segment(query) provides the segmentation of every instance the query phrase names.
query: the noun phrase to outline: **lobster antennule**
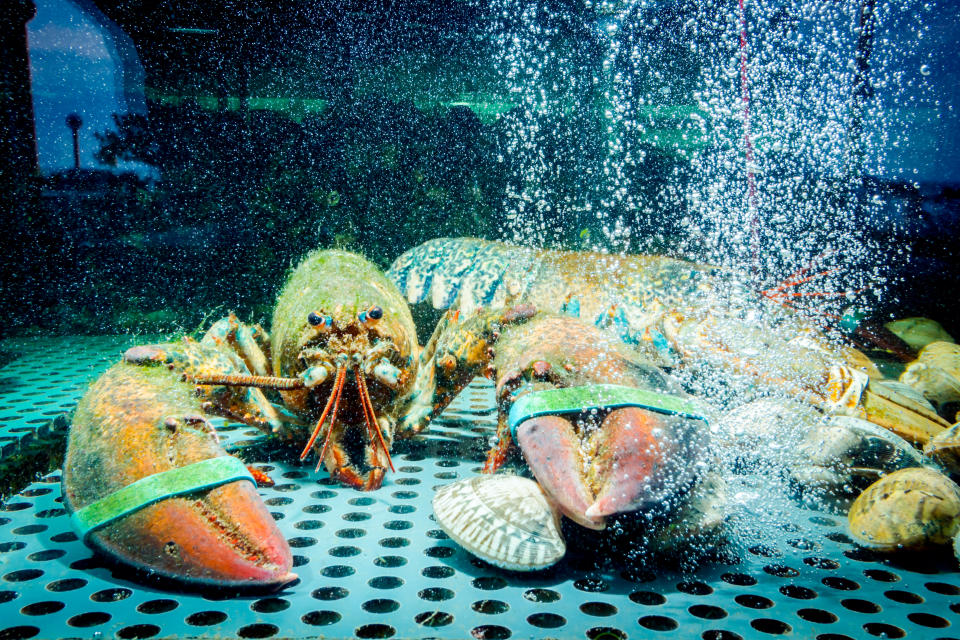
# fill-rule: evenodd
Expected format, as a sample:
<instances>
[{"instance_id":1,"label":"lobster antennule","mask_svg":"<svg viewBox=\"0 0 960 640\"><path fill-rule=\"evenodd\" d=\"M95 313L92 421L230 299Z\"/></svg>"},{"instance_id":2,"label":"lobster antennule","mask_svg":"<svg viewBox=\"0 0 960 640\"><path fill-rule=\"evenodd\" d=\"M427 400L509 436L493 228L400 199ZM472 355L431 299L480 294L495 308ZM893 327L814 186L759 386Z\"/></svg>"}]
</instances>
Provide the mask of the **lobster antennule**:
<instances>
[{"instance_id":1,"label":"lobster antennule","mask_svg":"<svg viewBox=\"0 0 960 640\"><path fill-rule=\"evenodd\" d=\"M360 391L361 403L363 404L365 417L369 416L368 419L372 426L372 430L376 435L387 458L391 471L395 473L395 469L387 446L384 440L382 432L377 421L376 416L369 393L364 376L363 376L358 369L357 374L358 387Z\"/></svg>"},{"instance_id":2,"label":"lobster antennule","mask_svg":"<svg viewBox=\"0 0 960 640\"><path fill-rule=\"evenodd\" d=\"M319 420L318 421L307 443L300 456L301 461L307 457L319 434L323 424L332 406L337 395L337 390L342 383L345 372L342 368L338 368L337 375L333 388ZM323 448L326 449L326 442Z\"/></svg>"},{"instance_id":3,"label":"lobster antennule","mask_svg":"<svg viewBox=\"0 0 960 640\"><path fill-rule=\"evenodd\" d=\"M304 381L298 378L236 374L222 374L194 375L184 374L186 380L198 385L214 385L251 387L280 390L292 390L305 388Z\"/></svg>"},{"instance_id":4,"label":"lobster antennule","mask_svg":"<svg viewBox=\"0 0 960 640\"><path fill-rule=\"evenodd\" d=\"M330 425L327 431L323 446L321 450L315 472L319 471L320 467L323 463L326 451L331 439L332 434L338 411L340 400L345 383L346 370L341 368L337 378L337 386L332 394L335 394L332 414L330 420ZM322 419L317 427L322 424Z\"/></svg>"},{"instance_id":5,"label":"lobster antennule","mask_svg":"<svg viewBox=\"0 0 960 640\"><path fill-rule=\"evenodd\" d=\"M355 381L357 386L358 394L360 398L362 410L368 438L373 439L373 429L371 423L369 414L363 393L361 378L362 378L361 374L359 370L355 370Z\"/></svg>"}]
</instances>

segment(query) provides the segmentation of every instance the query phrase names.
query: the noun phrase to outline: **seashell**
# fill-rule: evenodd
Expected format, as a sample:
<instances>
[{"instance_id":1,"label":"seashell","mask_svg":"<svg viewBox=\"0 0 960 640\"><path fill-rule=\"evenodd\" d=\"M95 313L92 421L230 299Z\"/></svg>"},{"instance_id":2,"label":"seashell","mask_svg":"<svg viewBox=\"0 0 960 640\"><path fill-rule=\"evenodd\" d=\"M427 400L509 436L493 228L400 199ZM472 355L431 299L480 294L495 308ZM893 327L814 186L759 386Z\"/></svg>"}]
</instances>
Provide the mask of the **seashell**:
<instances>
[{"instance_id":1,"label":"seashell","mask_svg":"<svg viewBox=\"0 0 960 640\"><path fill-rule=\"evenodd\" d=\"M884 477L866 489L851 506L848 516L851 535L863 545L883 551L893 551L899 549L922 549L932 545L948 544L960 529L960 488L943 474L928 468L917 467L898 471Z\"/></svg>"},{"instance_id":2,"label":"seashell","mask_svg":"<svg viewBox=\"0 0 960 640\"><path fill-rule=\"evenodd\" d=\"M436 521L451 538L472 554L496 566L517 571L531 571L545 568L559 561L565 553L565 544L559 530L559 515L551 506L542 490L535 481L515 475L483 475L446 485L437 491L432 502Z\"/></svg>"},{"instance_id":3,"label":"seashell","mask_svg":"<svg viewBox=\"0 0 960 640\"><path fill-rule=\"evenodd\" d=\"M824 490L838 498L844 495L858 492L885 474L905 468L922 466L929 463L913 445L893 432L865 420L851 417L834 415L810 430L803 441L795 450L795 459L790 472L790 479L801 491L812 490Z\"/></svg>"},{"instance_id":4,"label":"seashell","mask_svg":"<svg viewBox=\"0 0 960 640\"><path fill-rule=\"evenodd\" d=\"M938 434L949 428L950 424L929 408L930 404L926 402L921 403L913 399L913 394L907 396L900 392L898 386L871 382L863 392L860 404L870 422L879 425L916 444L923 445ZM908 384L929 399L928 395L901 376L901 381Z\"/></svg>"},{"instance_id":5,"label":"seashell","mask_svg":"<svg viewBox=\"0 0 960 640\"><path fill-rule=\"evenodd\" d=\"M718 445L723 456L730 459L736 468L769 467L781 467L794 452L804 435L810 431L823 416L811 406L787 399L773 398L761 398L740 406L727 412L711 424L712 441Z\"/></svg>"},{"instance_id":6,"label":"seashell","mask_svg":"<svg viewBox=\"0 0 960 640\"><path fill-rule=\"evenodd\" d=\"M908 385L920 393L931 402L942 409L948 404L960 401L960 346L946 342L934 342L925 347L914 362L910 363L900 377L900 381Z\"/></svg>"},{"instance_id":7,"label":"seashell","mask_svg":"<svg viewBox=\"0 0 960 640\"><path fill-rule=\"evenodd\" d=\"M953 338L946 332L940 324L935 321L925 318L906 318L884 324L885 328L896 335L913 349L918 351L930 343L938 341L953 342Z\"/></svg>"},{"instance_id":8,"label":"seashell","mask_svg":"<svg viewBox=\"0 0 960 640\"><path fill-rule=\"evenodd\" d=\"M948 429L930 440L924 447L924 453L948 471L952 473L960 472L960 421Z\"/></svg>"},{"instance_id":9,"label":"seashell","mask_svg":"<svg viewBox=\"0 0 960 640\"><path fill-rule=\"evenodd\" d=\"M870 386L875 390L881 386L881 395L884 390L888 390L905 398L923 407L930 412L936 412L936 408L921 392L907 384L896 380L890 380L886 379L871 381Z\"/></svg>"},{"instance_id":10,"label":"seashell","mask_svg":"<svg viewBox=\"0 0 960 640\"><path fill-rule=\"evenodd\" d=\"M891 431L862 419L845 416L830 416L823 424L811 430L799 448L800 460L806 463L836 466L855 469L865 467L873 467L882 472L923 465L925 461L919 451L907 441Z\"/></svg>"}]
</instances>

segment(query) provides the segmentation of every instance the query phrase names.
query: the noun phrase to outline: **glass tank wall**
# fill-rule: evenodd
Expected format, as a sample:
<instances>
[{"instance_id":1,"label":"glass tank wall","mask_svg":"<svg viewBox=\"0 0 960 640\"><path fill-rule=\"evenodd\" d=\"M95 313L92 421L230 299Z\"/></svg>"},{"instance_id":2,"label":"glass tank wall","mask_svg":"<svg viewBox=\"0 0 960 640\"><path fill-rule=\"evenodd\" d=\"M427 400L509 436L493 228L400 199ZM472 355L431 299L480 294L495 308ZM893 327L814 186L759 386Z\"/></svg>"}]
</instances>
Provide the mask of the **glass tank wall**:
<instances>
[{"instance_id":1,"label":"glass tank wall","mask_svg":"<svg viewBox=\"0 0 960 640\"><path fill-rule=\"evenodd\" d=\"M639 638L676 630L684 637L948 638L960 620L960 518L958 309L960 212L958 6L948 1L619 0L291 1L251 0L10 0L0 13L0 209L2 213L0 371L0 638L59 637L514 637Z\"/></svg>"},{"instance_id":2,"label":"glass tank wall","mask_svg":"<svg viewBox=\"0 0 960 640\"><path fill-rule=\"evenodd\" d=\"M168 1L148 10L124 2L44 0L27 26L33 82L15 103L18 109L35 112L38 159L12 146L5 164L10 220L6 284L11 316L3 329L6 334L194 330L211 314L234 310L251 319L265 319L288 266L316 246L357 249L385 268L404 251L433 236L476 236L553 247L667 254L748 270L763 289L820 256L832 273L815 289L850 293L829 300L831 307L858 306L879 319L923 314L953 327L956 306L947 294L956 271L951 239L955 234L956 69L950 59L957 14L951 3L753 3L603 2L312 3L308 6L260 2L227 5ZM10 16L7 35L14 43L32 3L24 1L22 16ZM79 113L77 172L67 115ZM20 122L9 135L30 141L35 127Z\"/></svg>"}]
</instances>

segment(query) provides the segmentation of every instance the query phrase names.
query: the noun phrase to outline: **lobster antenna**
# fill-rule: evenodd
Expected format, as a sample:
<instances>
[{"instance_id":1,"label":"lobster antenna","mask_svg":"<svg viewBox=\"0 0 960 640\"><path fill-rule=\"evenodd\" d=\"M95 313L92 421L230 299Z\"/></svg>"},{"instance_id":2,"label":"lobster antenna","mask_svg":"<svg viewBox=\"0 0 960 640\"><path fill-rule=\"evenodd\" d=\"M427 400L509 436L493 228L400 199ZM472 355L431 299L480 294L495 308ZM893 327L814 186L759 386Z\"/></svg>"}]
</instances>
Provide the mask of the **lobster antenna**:
<instances>
[{"instance_id":1,"label":"lobster antenna","mask_svg":"<svg viewBox=\"0 0 960 640\"><path fill-rule=\"evenodd\" d=\"M361 401L361 405L367 430L367 435L372 441L373 435L373 428L370 421L370 418L364 398L361 380L361 375L359 369L355 369L355 379L359 396Z\"/></svg>"},{"instance_id":2,"label":"lobster antenna","mask_svg":"<svg viewBox=\"0 0 960 640\"><path fill-rule=\"evenodd\" d=\"M383 450L386 455L391 471L395 473L395 469L392 463L392 459L383 437L382 432L376 419L376 416L365 380L358 370L357 372L358 384L360 388L361 401L364 406L366 416L368 411L375 432Z\"/></svg>"},{"instance_id":3,"label":"lobster antenna","mask_svg":"<svg viewBox=\"0 0 960 640\"><path fill-rule=\"evenodd\" d=\"M318 421L300 457L301 462L308 456L309 452L318 436L322 426L333 404L338 388L342 381L341 379L345 371L342 369L338 368L337 375L333 388L319 420Z\"/></svg>"},{"instance_id":4,"label":"lobster antenna","mask_svg":"<svg viewBox=\"0 0 960 640\"><path fill-rule=\"evenodd\" d=\"M794 280L789 280L784 282L778 286L764 290L761 293L765 295L772 294L775 292L798 286L812 280L829 274L837 271L839 269L830 269L815 274Z\"/></svg>"},{"instance_id":5,"label":"lobster antenna","mask_svg":"<svg viewBox=\"0 0 960 640\"><path fill-rule=\"evenodd\" d=\"M332 435L332 430L336 420L340 400L345 383L346 369L341 368L337 381L338 381L332 415L331 414L330 423L318 461L315 472L319 471L320 467L323 463L324 457Z\"/></svg>"}]
</instances>

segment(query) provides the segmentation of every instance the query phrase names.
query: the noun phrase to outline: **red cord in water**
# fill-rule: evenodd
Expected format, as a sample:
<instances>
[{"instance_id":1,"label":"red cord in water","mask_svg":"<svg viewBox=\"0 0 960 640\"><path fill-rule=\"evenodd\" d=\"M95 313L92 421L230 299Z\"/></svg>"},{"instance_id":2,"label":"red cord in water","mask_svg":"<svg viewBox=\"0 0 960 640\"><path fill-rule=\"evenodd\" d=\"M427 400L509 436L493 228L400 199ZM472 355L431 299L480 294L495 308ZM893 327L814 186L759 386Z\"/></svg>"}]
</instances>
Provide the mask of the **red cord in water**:
<instances>
[{"instance_id":1,"label":"red cord in water","mask_svg":"<svg viewBox=\"0 0 960 640\"><path fill-rule=\"evenodd\" d=\"M741 92L743 107L743 132L748 192L748 210L751 216L750 220L751 230L751 249L755 276L758 269L759 222L756 201L756 183L753 168L753 150L750 135L750 112L749 93L747 75L747 41L746 18L744 0L739 0L739 13L741 30L740 37L740 52Z\"/></svg>"}]
</instances>

